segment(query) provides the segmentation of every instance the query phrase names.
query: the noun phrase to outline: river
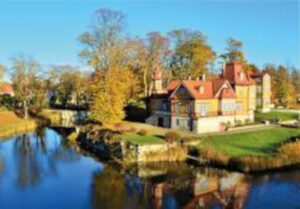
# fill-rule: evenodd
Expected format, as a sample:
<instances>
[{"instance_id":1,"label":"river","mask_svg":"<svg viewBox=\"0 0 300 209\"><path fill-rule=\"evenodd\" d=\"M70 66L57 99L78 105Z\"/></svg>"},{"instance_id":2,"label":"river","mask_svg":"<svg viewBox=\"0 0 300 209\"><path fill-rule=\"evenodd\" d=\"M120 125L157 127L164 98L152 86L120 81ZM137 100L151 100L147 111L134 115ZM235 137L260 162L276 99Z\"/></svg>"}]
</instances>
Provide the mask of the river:
<instances>
[{"instance_id":1,"label":"river","mask_svg":"<svg viewBox=\"0 0 300 209\"><path fill-rule=\"evenodd\" d=\"M182 208L189 209L204 208L215 209L222 208L269 209L300 209L300 174L299 170L252 176L248 176L238 173L212 168L193 167L184 163L159 163L134 166L125 169L118 166L102 162L80 151L76 145L69 144L66 139L50 129L45 128L33 133L14 137L1 141L0 146L0 209L41 209L45 208L54 209L86 209L90 208L113 209L177 209Z\"/></svg>"}]
</instances>

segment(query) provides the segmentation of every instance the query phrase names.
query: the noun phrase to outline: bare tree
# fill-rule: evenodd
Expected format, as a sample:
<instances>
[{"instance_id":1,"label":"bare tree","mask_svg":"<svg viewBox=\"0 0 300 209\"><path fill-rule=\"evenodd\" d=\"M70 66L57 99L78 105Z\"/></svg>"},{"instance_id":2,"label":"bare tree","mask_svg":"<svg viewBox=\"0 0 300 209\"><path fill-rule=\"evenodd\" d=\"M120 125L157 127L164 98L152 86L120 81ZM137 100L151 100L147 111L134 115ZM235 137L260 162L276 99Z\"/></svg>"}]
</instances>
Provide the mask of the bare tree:
<instances>
[{"instance_id":1,"label":"bare tree","mask_svg":"<svg viewBox=\"0 0 300 209\"><path fill-rule=\"evenodd\" d=\"M41 100L44 100L45 96L45 86L43 81L41 77L42 73L42 68L40 64L35 60L31 58L26 58L23 56L13 58L12 77L13 85L15 93L16 100L20 103L23 108L24 116L26 120L28 117L28 111L30 104L34 107L41 104Z\"/></svg>"}]
</instances>

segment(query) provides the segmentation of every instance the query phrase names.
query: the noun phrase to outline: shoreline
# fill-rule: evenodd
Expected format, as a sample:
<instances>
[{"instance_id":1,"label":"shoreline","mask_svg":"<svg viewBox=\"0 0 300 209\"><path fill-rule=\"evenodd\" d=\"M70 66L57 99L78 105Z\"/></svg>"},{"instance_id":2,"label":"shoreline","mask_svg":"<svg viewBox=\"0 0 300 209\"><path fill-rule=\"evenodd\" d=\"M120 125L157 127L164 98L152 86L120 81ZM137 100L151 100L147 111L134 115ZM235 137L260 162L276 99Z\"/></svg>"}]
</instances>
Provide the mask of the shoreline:
<instances>
[{"instance_id":1,"label":"shoreline","mask_svg":"<svg viewBox=\"0 0 300 209\"><path fill-rule=\"evenodd\" d=\"M15 125L10 127L6 129L4 130L6 131L0 129L0 140L4 140L6 138L12 137L12 136L26 133L35 130L37 126L36 122L32 120L33 121L27 121L29 122L21 125Z\"/></svg>"}]
</instances>

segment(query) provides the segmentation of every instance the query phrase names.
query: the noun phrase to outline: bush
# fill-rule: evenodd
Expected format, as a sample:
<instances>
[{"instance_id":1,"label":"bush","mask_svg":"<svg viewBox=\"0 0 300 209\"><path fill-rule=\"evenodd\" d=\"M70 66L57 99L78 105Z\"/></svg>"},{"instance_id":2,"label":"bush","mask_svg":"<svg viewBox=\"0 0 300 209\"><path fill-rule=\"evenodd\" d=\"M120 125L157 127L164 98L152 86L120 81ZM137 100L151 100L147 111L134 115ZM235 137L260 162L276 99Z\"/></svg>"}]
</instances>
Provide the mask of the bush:
<instances>
[{"instance_id":1,"label":"bush","mask_svg":"<svg viewBox=\"0 0 300 209\"><path fill-rule=\"evenodd\" d=\"M166 133L165 136L165 140L170 143L171 143L180 139L181 135L180 137L180 134L175 131L170 131Z\"/></svg>"},{"instance_id":2,"label":"bush","mask_svg":"<svg viewBox=\"0 0 300 209\"><path fill-rule=\"evenodd\" d=\"M138 133L139 135L143 136L147 135L147 130L143 129L140 129Z\"/></svg>"}]
</instances>

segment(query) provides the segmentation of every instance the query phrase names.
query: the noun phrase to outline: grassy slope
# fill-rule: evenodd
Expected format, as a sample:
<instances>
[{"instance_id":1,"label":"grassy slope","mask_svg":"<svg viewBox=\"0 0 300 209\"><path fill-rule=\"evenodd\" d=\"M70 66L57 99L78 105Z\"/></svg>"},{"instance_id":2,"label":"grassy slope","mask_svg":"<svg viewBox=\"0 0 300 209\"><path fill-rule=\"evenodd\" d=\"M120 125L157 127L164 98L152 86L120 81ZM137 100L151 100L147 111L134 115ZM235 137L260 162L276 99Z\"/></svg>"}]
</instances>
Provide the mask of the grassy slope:
<instances>
[{"instance_id":1,"label":"grassy slope","mask_svg":"<svg viewBox=\"0 0 300 209\"><path fill-rule=\"evenodd\" d=\"M0 137L3 137L11 135L16 133L23 132L27 130L31 130L35 128L35 122L32 120L27 120L17 117L13 112L7 111L0 111Z\"/></svg>"},{"instance_id":2,"label":"grassy slope","mask_svg":"<svg viewBox=\"0 0 300 209\"><path fill-rule=\"evenodd\" d=\"M159 144L164 143L164 140L161 138L157 136L151 135L142 136L134 133L126 133L124 136L124 140L130 142L134 144L142 145L151 144Z\"/></svg>"},{"instance_id":3,"label":"grassy slope","mask_svg":"<svg viewBox=\"0 0 300 209\"><path fill-rule=\"evenodd\" d=\"M237 157L249 155L262 156L268 156L274 154L274 153L279 145L286 140L291 137L300 135L300 130L294 129L278 128L276 129L264 130L253 132L228 135L223 135L207 137L202 140L203 145L208 146L206 145L212 146L217 150Z\"/></svg>"},{"instance_id":4,"label":"grassy slope","mask_svg":"<svg viewBox=\"0 0 300 209\"><path fill-rule=\"evenodd\" d=\"M278 112L272 111L268 113L256 113L255 116L256 120L260 121L267 120L272 120L281 119L282 121L293 120L298 119L298 114L296 113L290 113Z\"/></svg>"},{"instance_id":5,"label":"grassy slope","mask_svg":"<svg viewBox=\"0 0 300 209\"><path fill-rule=\"evenodd\" d=\"M44 109L40 114L40 116L44 117L46 119L50 120L50 122L55 124L56 123L60 123L61 119L60 113L58 111L49 109Z\"/></svg>"}]
</instances>

